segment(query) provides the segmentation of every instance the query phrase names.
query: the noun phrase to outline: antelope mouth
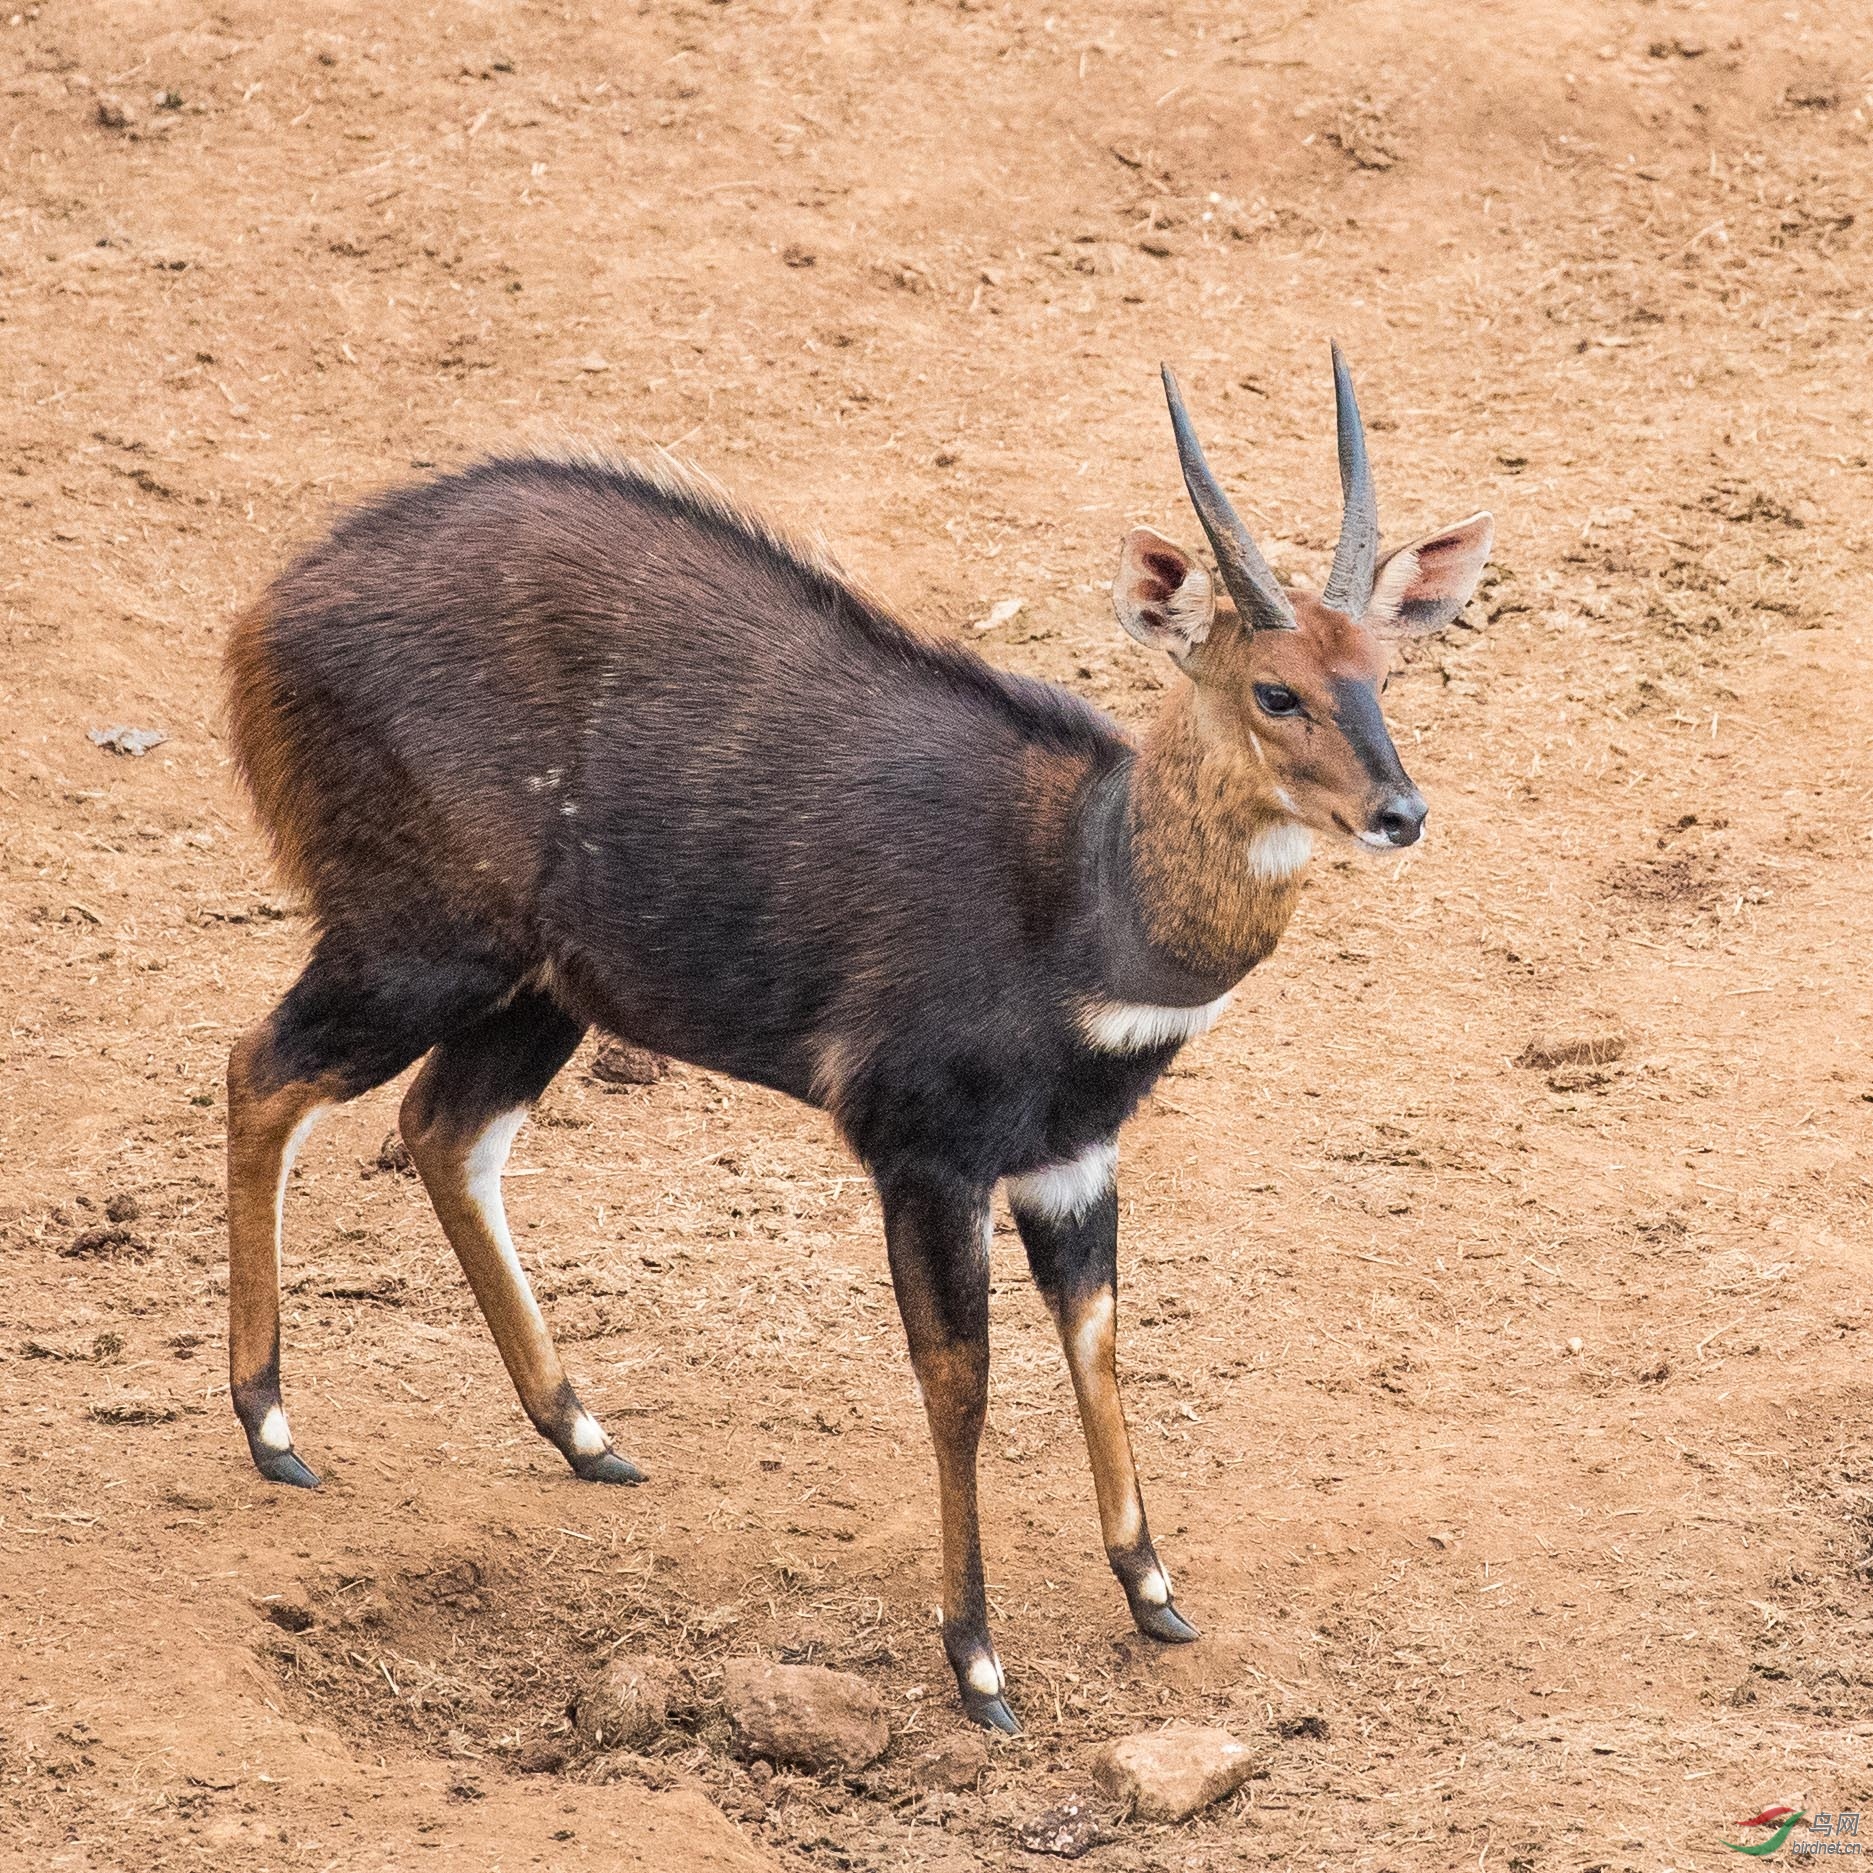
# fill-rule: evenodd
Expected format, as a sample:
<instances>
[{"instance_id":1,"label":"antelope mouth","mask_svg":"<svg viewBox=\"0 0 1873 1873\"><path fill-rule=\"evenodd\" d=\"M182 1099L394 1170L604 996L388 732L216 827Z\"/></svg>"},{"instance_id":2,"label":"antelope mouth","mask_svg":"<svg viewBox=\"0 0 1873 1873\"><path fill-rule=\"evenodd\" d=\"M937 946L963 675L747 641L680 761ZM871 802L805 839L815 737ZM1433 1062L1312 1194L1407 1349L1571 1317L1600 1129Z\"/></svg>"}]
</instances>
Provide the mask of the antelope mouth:
<instances>
[{"instance_id":1,"label":"antelope mouth","mask_svg":"<svg viewBox=\"0 0 1873 1873\"><path fill-rule=\"evenodd\" d=\"M1400 842L1384 832L1357 829L1335 810L1330 815L1336 829L1351 843L1369 852L1377 854L1403 852L1417 840Z\"/></svg>"}]
</instances>

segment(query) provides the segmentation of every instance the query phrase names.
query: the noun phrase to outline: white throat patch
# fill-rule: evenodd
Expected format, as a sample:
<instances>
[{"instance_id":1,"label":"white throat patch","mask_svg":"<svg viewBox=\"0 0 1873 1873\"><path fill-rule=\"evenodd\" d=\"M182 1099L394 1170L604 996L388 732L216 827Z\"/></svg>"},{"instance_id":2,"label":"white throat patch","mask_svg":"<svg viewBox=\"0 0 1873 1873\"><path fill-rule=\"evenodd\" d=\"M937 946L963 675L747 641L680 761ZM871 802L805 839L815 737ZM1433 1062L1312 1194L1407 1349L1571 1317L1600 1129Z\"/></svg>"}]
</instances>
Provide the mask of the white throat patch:
<instances>
[{"instance_id":1,"label":"white throat patch","mask_svg":"<svg viewBox=\"0 0 1873 1873\"><path fill-rule=\"evenodd\" d=\"M1312 849L1312 833L1307 827L1291 822L1281 822L1261 829L1250 841L1247 848L1247 863L1252 874L1272 882L1280 882L1290 877L1308 862Z\"/></svg>"}]
</instances>

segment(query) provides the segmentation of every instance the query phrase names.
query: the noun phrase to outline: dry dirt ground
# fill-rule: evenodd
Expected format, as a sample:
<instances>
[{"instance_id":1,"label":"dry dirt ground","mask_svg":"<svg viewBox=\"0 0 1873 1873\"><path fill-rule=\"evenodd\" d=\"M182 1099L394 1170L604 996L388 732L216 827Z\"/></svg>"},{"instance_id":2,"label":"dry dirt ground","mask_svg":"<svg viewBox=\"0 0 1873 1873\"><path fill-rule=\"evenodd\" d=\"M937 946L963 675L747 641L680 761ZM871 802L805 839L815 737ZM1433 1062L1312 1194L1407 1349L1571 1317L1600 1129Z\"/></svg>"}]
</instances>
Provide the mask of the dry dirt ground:
<instances>
[{"instance_id":1,"label":"dry dirt ground","mask_svg":"<svg viewBox=\"0 0 1873 1873\"><path fill-rule=\"evenodd\" d=\"M1093 1868L1690 1869L1724 1864L1727 1825L1774 1801L1873 1814L1873 1379L1868 668L1869 25L1855 1L1229 5L769 0L595 8L41 2L0 21L0 344L7 410L0 601L0 1863L44 1869L1031 1867L1013 1826L1080 1788L1096 1740L1171 1717L1232 1725L1267 1769L1224 1809L1179 1830L1118 1823ZM511 1194L524 1248L579 1383L653 1481L633 1494L578 1484L525 1424L418 1187L375 1163L399 1089L343 1113L308 1149L288 1197L286 1386L322 1494L269 1490L249 1468L223 1385L222 1060L293 976L308 930L266 871L219 733L217 655L232 612L347 499L516 440L673 446L840 555L911 618L952 633L1021 598L982 648L1141 720L1165 675L1114 631L1103 585L1129 523L1194 541L1153 373L1167 356L1278 566L1317 577L1335 518L1325 340L1338 334L1361 374L1390 537L1492 506L1500 556L1465 626L1410 660L1389 706L1434 816L1425 846L1386 866L1323 859L1286 944L1127 1134L1125 1363L1154 1523L1204 1643L1162 1655L1133 1642L1101 1559L1064 1371L1010 1234L999 1236L985 1504L998 1633L1025 1727L967 1796L920 1796L901 1765L957 1722L934 1634L934 1483L867 1189L819 1116L697 1072L610 1091L575 1064L520 1142ZM709 1703L724 1656L749 1652L843 1664L879 1687L902 1735L857 1784L750 1780ZM553 1758L580 1677L622 1643L685 1667L697 1709L653 1759ZM1619 1059L1517 1065L1552 1034L1624 1038ZM87 742L117 723L169 733L141 760Z\"/></svg>"}]
</instances>

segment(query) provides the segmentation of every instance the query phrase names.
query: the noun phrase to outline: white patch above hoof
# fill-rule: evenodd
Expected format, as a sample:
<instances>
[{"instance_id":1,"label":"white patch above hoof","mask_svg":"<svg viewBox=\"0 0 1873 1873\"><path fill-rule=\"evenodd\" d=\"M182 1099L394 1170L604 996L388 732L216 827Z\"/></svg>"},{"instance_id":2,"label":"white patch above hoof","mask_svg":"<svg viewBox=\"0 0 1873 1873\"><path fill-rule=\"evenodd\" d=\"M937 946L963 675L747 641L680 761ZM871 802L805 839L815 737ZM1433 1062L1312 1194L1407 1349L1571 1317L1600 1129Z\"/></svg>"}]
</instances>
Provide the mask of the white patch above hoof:
<instances>
[{"instance_id":1,"label":"white patch above hoof","mask_svg":"<svg viewBox=\"0 0 1873 1873\"><path fill-rule=\"evenodd\" d=\"M287 1419L282 1407L276 1403L266 1411L256 1434L258 1441L268 1450L278 1452L291 1450L291 1437Z\"/></svg>"},{"instance_id":2,"label":"white patch above hoof","mask_svg":"<svg viewBox=\"0 0 1873 1873\"><path fill-rule=\"evenodd\" d=\"M999 1696L1004 1687L1004 1678L998 1663L993 1657L983 1656L975 1659L968 1668L966 1675L972 1689L984 1696Z\"/></svg>"},{"instance_id":3,"label":"white patch above hoof","mask_svg":"<svg viewBox=\"0 0 1873 1873\"><path fill-rule=\"evenodd\" d=\"M1084 1214L1112 1185L1115 1174L1117 1150L1115 1141L1106 1141L1087 1150L1068 1163L1008 1179L1005 1186L1009 1204L1016 1212L1052 1220L1076 1218Z\"/></svg>"},{"instance_id":4,"label":"white patch above hoof","mask_svg":"<svg viewBox=\"0 0 1873 1873\"><path fill-rule=\"evenodd\" d=\"M1160 1569L1154 1569L1142 1577L1137 1588L1139 1598L1149 1605L1162 1608L1170 1603L1171 1593L1168 1576Z\"/></svg>"},{"instance_id":5,"label":"white patch above hoof","mask_svg":"<svg viewBox=\"0 0 1873 1873\"><path fill-rule=\"evenodd\" d=\"M580 1456L593 1456L602 1454L609 1448L607 1438L601 1427L588 1413L580 1412L572 1422L570 1436L574 1451Z\"/></svg>"},{"instance_id":6,"label":"white patch above hoof","mask_svg":"<svg viewBox=\"0 0 1873 1873\"><path fill-rule=\"evenodd\" d=\"M1283 822L1263 829L1252 838L1247 849L1249 871L1264 879L1278 883L1290 877L1308 862L1312 849L1312 833L1308 828L1291 822Z\"/></svg>"},{"instance_id":7,"label":"white patch above hoof","mask_svg":"<svg viewBox=\"0 0 1873 1873\"><path fill-rule=\"evenodd\" d=\"M1116 1002L1093 1002L1081 1013L1081 1030L1089 1041L1102 1051L1121 1054L1146 1051L1166 1044L1181 1043L1212 1028L1232 998L1228 991L1211 1002L1190 1008Z\"/></svg>"}]
</instances>

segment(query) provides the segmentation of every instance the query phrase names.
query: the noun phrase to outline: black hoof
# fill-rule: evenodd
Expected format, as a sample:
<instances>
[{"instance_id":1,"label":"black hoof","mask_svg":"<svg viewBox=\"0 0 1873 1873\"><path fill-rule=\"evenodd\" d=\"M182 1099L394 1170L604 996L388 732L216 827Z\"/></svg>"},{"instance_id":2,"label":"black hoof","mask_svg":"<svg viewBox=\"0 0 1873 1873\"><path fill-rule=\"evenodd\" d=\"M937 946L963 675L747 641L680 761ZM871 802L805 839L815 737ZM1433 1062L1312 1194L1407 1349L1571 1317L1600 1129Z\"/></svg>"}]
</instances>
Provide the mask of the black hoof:
<instances>
[{"instance_id":1,"label":"black hoof","mask_svg":"<svg viewBox=\"0 0 1873 1873\"><path fill-rule=\"evenodd\" d=\"M1021 1734L1021 1727L1001 1695L985 1696L970 1689L963 1689L962 1702L965 1715L979 1725L1010 1735Z\"/></svg>"},{"instance_id":2,"label":"black hoof","mask_svg":"<svg viewBox=\"0 0 1873 1873\"><path fill-rule=\"evenodd\" d=\"M645 1473L629 1460L610 1450L592 1456L575 1456L570 1461L576 1475L585 1481L634 1486L645 1481Z\"/></svg>"},{"instance_id":3,"label":"black hoof","mask_svg":"<svg viewBox=\"0 0 1873 1873\"><path fill-rule=\"evenodd\" d=\"M1171 1644L1189 1643L1201 1637L1199 1630L1170 1605L1154 1606L1139 1604L1132 1607L1135 1624L1141 1634L1158 1641Z\"/></svg>"},{"instance_id":4,"label":"black hoof","mask_svg":"<svg viewBox=\"0 0 1873 1873\"><path fill-rule=\"evenodd\" d=\"M309 1490L320 1488L320 1478L290 1449L279 1451L256 1447L252 1449L253 1461L263 1477L272 1482Z\"/></svg>"}]
</instances>

